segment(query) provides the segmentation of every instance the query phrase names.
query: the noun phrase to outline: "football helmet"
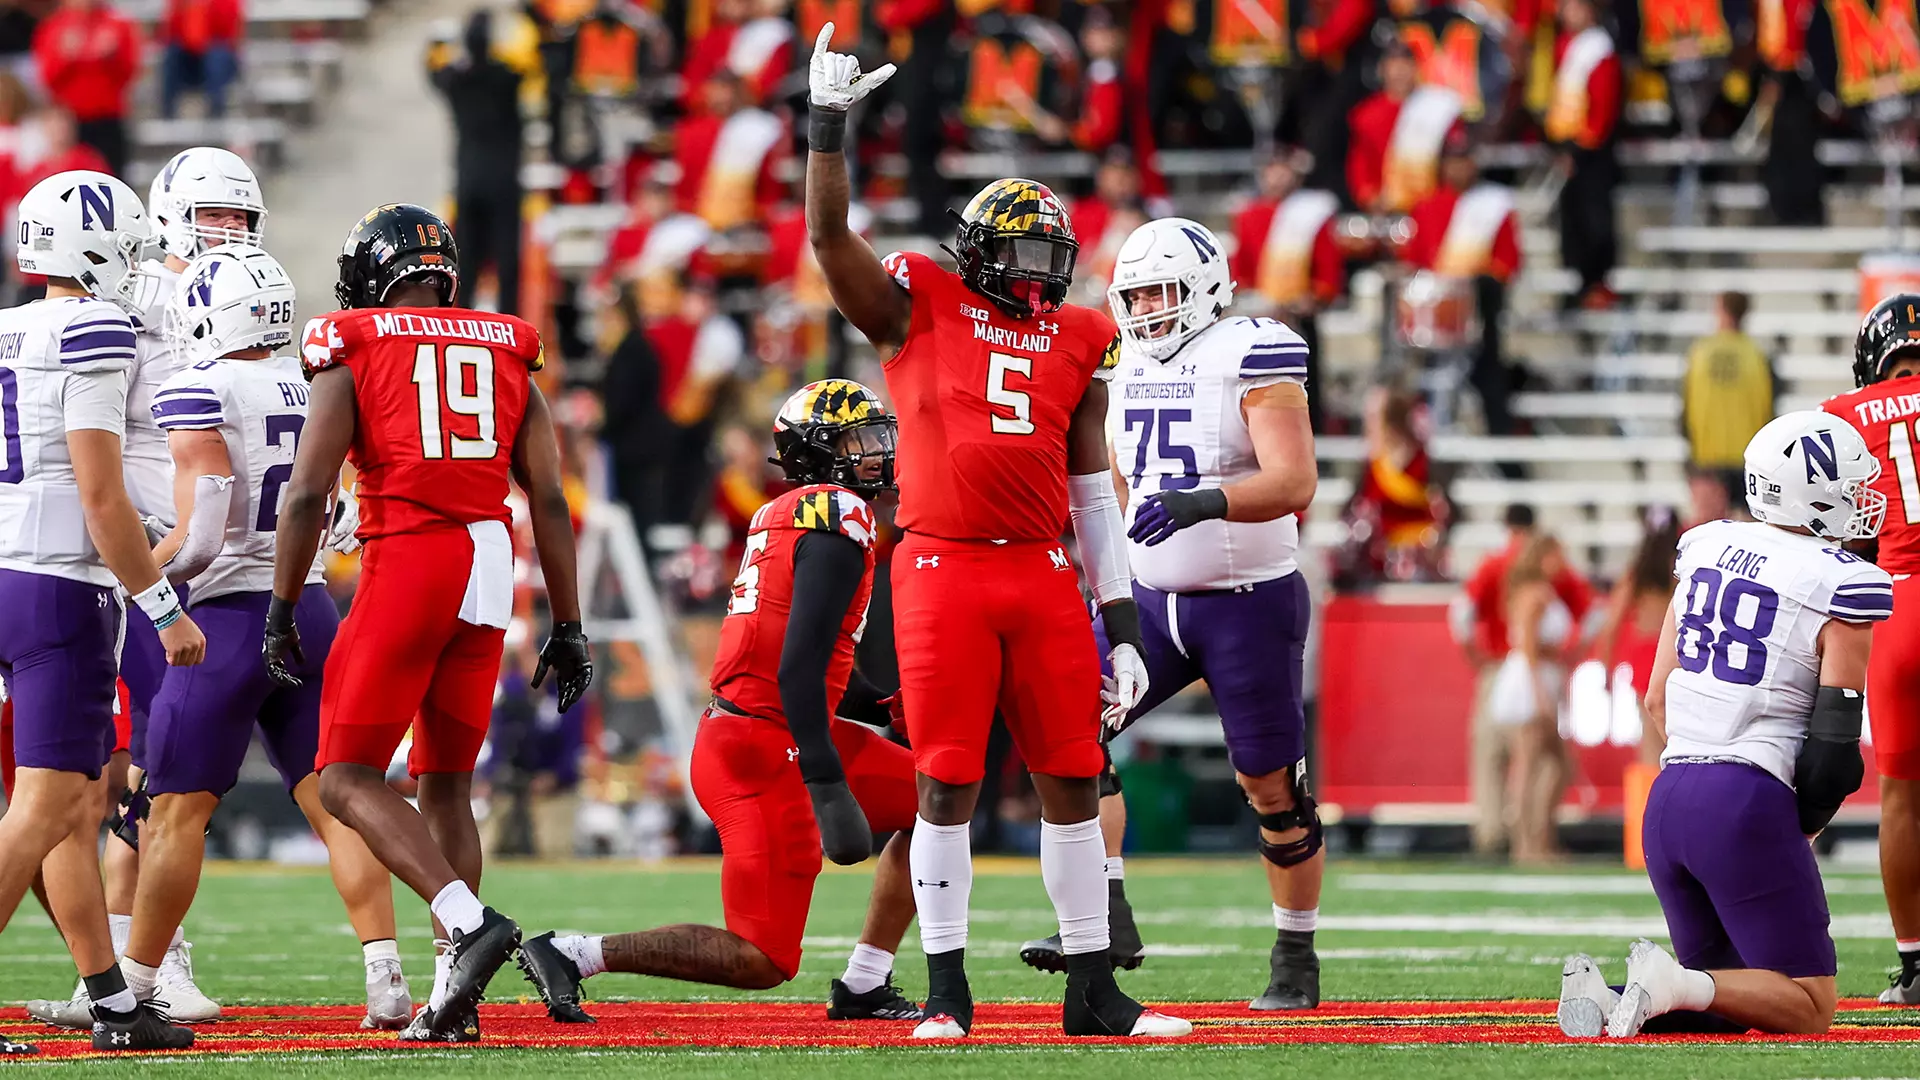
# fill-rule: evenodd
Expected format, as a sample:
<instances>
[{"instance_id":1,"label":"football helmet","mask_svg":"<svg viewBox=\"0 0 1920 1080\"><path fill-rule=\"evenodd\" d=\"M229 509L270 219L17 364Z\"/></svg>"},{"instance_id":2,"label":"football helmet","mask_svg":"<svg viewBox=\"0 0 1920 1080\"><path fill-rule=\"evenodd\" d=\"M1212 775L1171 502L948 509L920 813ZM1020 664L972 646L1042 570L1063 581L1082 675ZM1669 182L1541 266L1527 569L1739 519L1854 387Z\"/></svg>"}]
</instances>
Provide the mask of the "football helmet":
<instances>
[{"instance_id":1,"label":"football helmet","mask_svg":"<svg viewBox=\"0 0 1920 1080\"><path fill-rule=\"evenodd\" d=\"M180 279L178 289L167 307L167 337L177 342L188 364L253 349L279 349L292 343L296 293L288 273L274 257L257 247L236 244L209 248Z\"/></svg>"},{"instance_id":2,"label":"football helmet","mask_svg":"<svg viewBox=\"0 0 1920 1080\"><path fill-rule=\"evenodd\" d=\"M39 182L20 200L16 261L21 272L73 280L94 297L113 302L131 312L136 311L139 278L135 270L140 253L151 238L151 224L137 194L121 180L101 172L79 170L60 173Z\"/></svg>"},{"instance_id":3,"label":"football helmet","mask_svg":"<svg viewBox=\"0 0 1920 1080\"><path fill-rule=\"evenodd\" d=\"M267 214L259 182L250 167L237 155L223 148L193 147L176 154L153 180L147 201L161 248L168 254L190 261L208 248L231 243L260 246ZM244 230L199 225L195 213L202 208L229 208L245 212L249 224Z\"/></svg>"},{"instance_id":4,"label":"football helmet","mask_svg":"<svg viewBox=\"0 0 1920 1080\"><path fill-rule=\"evenodd\" d=\"M1870 487L1882 469L1857 430L1841 418L1822 411L1806 410L1787 413L1764 425L1750 441L1744 454L1749 511L1756 520L1788 528L1803 528L1820 537L1838 542L1876 537L1886 514L1888 497Z\"/></svg>"},{"instance_id":5,"label":"football helmet","mask_svg":"<svg viewBox=\"0 0 1920 1080\"><path fill-rule=\"evenodd\" d=\"M1071 285L1078 245L1069 217L1060 200L1044 185L1031 180L1012 178L995 181L981 190L956 217L956 248L950 249L965 285L1016 319L1056 311L1063 305Z\"/></svg>"},{"instance_id":6,"label":"football helmet","mask_svg":"<svg viewBox=\"0 0 1920 1080\"><path fill-rule=\"evenodd\" d=\"M459 287L459 259L453 231L445 221L428 209L414 204L385 204L370 211L351 229L338 260L338 279L334 290L342 308L365 308L382 306L390 289L403 279L418 278L436 287L443 304L452 305Z\"/></svg>"},{"instance_id":7,"label":"football helmet","mask_svg":"<svg viewBox=\"0 0 1920 1080\"><path fill-rule=\"evenodd\" d=\"M851 380L829 379L807 384L788 397L774 420L775 456L768 460L781 466L788 481L795 484L835 484L870 498L893 488L897 421L869 388ZM870 479L860 476L860 465L878 454L882 463L878 476Z\"/></svg>"},{"instance_id":8,"label":"football helmet","mask_svg":"<svg viewBox=\"0 0 1920 1080\"><path fill-rule=\"evenodd\" d=\"M1856 336L1853 372L1857 388L1884 380L1895 353L1905 349L1920 349L1920 296L1913 293L1899 293L1881 300L1866 315Z\"/></svg>"},{"instance_id":9,"label":"football helmet","mask_svg":"<svg viewBox=\"0 0 1920 1080\"><path fill-rule=\"evenodd\" d=\"M1188 340L1215 322L1232 302L1235 285L1218 239L1203 224L1184 218L1164 218L1142 224L1130 234L1118 252L1107 297L1112 313L1125 343L1147 356L1161 361L1177 352ZM1134 315L1128 300L1137 290L1152 290L1158 287L1160 306Z\"/></svg>"}]
</instances>

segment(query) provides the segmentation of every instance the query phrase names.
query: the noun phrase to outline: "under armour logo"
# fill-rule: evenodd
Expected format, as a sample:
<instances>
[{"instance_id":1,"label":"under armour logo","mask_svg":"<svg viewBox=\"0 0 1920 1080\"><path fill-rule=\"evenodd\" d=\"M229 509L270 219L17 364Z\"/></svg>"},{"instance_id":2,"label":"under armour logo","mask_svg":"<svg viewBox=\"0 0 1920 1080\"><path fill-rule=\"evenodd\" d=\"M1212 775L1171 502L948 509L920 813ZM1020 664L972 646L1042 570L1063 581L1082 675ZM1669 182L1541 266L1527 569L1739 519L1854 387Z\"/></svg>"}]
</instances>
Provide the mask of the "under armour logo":
<instances>
[{"instance_id":1,"label":"under armour logo","mask_svg":"<svg viewBox=\"0 0 1920 1080\"><path fill-rule=\"evenodd\" d=\"M946 880L934 881L921 880L916 878L914 883L918 887L935 887L944 889L950 886L950 882Z\"/></svg>"},{"instance_id":2,"label":"under armour logo","mask_svg":"<svg viewBox=\"0 0 1920 1080\"><path fill-rule=\"evenodd\" d=\"M787 760L790 762L796 762L799 755L797 747L789 747L786 751Z\"/></svg>"},{"instance_id":3,"label":"under armour logo","mask_svg":"<svg viewBox=\"0 0 1920 1080\"><path fill-rule=\"evenodd\" d=\"M1055 570L1065 570L1072 566L1064 548L1057 547L1047 552Z\"/></svg>"},{"instance_id":4,"label":"under armour logo","mask_svg":"<svg viewBox=\"0 0 1920 1080\"><path fill-rule=\"evenodd\" d=\"M1192 376L1197 374L1197 364L1183 364L1181 367L1181 374L1185 376Z\"/></svg>"},{"instance_id":5,"label":"under armour logo","mask_svg":"<svg viewBox=\"0 0 1920 1080\"><path fill-rule=\"evenodd\" d=\"M131 1045L131 1034L126 1032L111 1032L109 1040L112 1045Z\"/></svg>"},{"instance_id":6,"label":"under armour logo","mask_svg":"<svg viewBox=\"0 0 1920 1080\"><path fill-rule=\"evenodd\" d=\"M1046 320L1040 320L1038 323L1039 330L1043 333L1052 333L1059 332L1062 326L1057 322L1050 322Z\"/></svg>"},{"instance_id":7,"label":"under armour logo","mask_svg":"<svg viewBox=\"0 0 1920 1080\"><path fill-rule=\"evenodd\" d=\"M937 568L939 564L939 556L933 555L931 556L917 556L915 559L915 565L916 569L933 568Z\"/></svg>"}]
</instances>

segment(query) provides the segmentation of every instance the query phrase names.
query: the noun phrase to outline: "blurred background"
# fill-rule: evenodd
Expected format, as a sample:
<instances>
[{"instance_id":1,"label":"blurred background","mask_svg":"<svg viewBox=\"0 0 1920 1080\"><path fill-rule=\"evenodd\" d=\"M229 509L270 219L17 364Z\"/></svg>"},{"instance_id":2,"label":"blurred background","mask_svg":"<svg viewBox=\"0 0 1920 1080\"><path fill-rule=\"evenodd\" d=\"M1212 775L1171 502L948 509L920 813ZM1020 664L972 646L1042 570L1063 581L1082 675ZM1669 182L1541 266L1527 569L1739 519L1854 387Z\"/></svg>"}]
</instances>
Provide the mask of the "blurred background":
<instances>
[{"instance_id":1,"label":"blurred background","mask_svg":"<svg viewBox=\"0 0 1920 1080\"><path fill-rule=\"evenodd\" d=\"M747 520L780 486L767 462L771 412L796 384L834 374L885 388L871 352L833 311L806 244L801 206L807 57L820 26L836 23L833 47L902 71L853 116L854 222L877 247L938 253L953 231L947 213L990 179L1017 174L1048 183L1067 200L1082 244L1074 299L1100 305L1118 243L1146 218L1177 213L1211 225L1233 257L1240 313L1280 316L1313 342L1319 492L1301 532L1318 611L1308 661L1315 780L1337 849L1459 851L1545 863L1574 850L1618 857L1659 748L1642 737L1639 711L1679 530L1740 511L1739 451L1764 420L1849 387L1850 339L1865 306L1920 277L1909 191L1920 61L1913 0L1136 0L0 0L0 203L62 168L111 168L142 189L172 152L198 143L232 147L263 173L270 211L265 244L293 271L308 316L329 310L335 255L349 225L377 202L421 201L455 222L471 305L520 313L546 335L600 669L592 698L565 716L524 684L546 624L537 568L527 563L483 774L486 838L494 854L636 858L714 850L713 833L687 795L683 768ZM1119 739L1135 851L1243 850L1254 829L1200 687ZM321 853L263 763L221 808L211 847L227 856L317 861ZM1494 689L1514 617L1558 618L1576 626L1558 657L1567 692L1519 715ZM1039 810L1019 759L1000 738L976 830L983 848L1033 851ZM893 686L887 540L861 663L877 683ZM1872 831L1869 783L1822 843ZM334 595L351 604L354 563L332 566Z\"/></svg>"}]
</instances>

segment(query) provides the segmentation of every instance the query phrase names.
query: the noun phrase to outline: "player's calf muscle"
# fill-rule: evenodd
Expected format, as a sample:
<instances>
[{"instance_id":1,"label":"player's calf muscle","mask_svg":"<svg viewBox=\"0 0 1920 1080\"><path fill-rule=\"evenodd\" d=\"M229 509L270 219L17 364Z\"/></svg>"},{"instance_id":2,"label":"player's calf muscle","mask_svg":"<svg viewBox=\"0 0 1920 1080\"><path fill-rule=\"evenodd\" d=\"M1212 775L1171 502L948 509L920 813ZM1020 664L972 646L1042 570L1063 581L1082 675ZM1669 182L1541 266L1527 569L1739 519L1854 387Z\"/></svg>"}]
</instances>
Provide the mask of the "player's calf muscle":
<instances>
[{"instance_id":1,"label":"player's calf muscle","mask_svg":"<svg viewBox=\"0 0 1920 1080\"><path fill-rule=\"evenodd\" d=\"M606 936L602 944L603 955L609 971L642 974L754 990L772 988L786 981L786 977L758 947L728 930L696 924L680 924L646 931Z\"/></svg>"}]
</instances>

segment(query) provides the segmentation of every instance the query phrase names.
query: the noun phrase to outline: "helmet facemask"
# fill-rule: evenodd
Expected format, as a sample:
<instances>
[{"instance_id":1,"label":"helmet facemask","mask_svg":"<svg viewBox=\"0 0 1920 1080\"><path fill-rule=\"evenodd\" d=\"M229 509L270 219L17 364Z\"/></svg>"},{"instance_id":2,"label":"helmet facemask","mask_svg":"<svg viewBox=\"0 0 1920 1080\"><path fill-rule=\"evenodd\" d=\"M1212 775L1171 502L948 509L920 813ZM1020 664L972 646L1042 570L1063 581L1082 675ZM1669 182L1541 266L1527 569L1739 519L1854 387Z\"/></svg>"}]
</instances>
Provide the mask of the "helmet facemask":
<instances>
[{"instance_id":1,"label":"helmet facemask","mask_svg":"<svg viewBox=\"0 0 1920 1080\"><path fill-rule=\"evenodd\" d=\"M258 248L262 243L265 211L237 204L217 203L199 203L186 206L185 231L192 240L191 249L195 257L212 248L228 244L242 244ZM205 225L199 222L200 210L221 209L237 211L246 216L246 227L240 228Z\"/></svg>"},{"instance_id":2,"label":"helmet facemask","mask_svg":"<svg viewBox=\"0 0 1920 1080\"><path fill-rule=\"evenodd\" d=\"M896 417L881 415L844 425L820 422L793 425L776 429L777 456L769 460L781 466L787 481L797 484L831 484L847 488L869 499L895 488Z\"/></svg>"},{"instance_id":3,"label":"helmet facemask","mask_svg":"<svg viewBox=\"0 0 1920 1080\"><path fill-rule=\"evenodd\" d=\"M962 277L969 287L995 303L1010 316L1020 318L1057 311L1065 304L1077 259L1077 241L1058 235L998 233L986 224L963 222L958 230L959 253L955 253Z\"/></svg>"},{"instance_id":4,"label":"helmet facemask","mask_svg":"<svg viewBox=\"0 0 1920 1080\"><path fill-rule=\"evenodd\" d=\"M1194 303L1192 290L1182 280L1163 279L1156 281L1141 282L1131 281L1111 286L1108 291L1109 305L1115 317L1116 324L1126 344L1147 357L1160 360L1172 355L1198 331L1192 326ZM1148 309L1135 313L1135 306L1146 303Z\"/></svg>"}]
</instances>

